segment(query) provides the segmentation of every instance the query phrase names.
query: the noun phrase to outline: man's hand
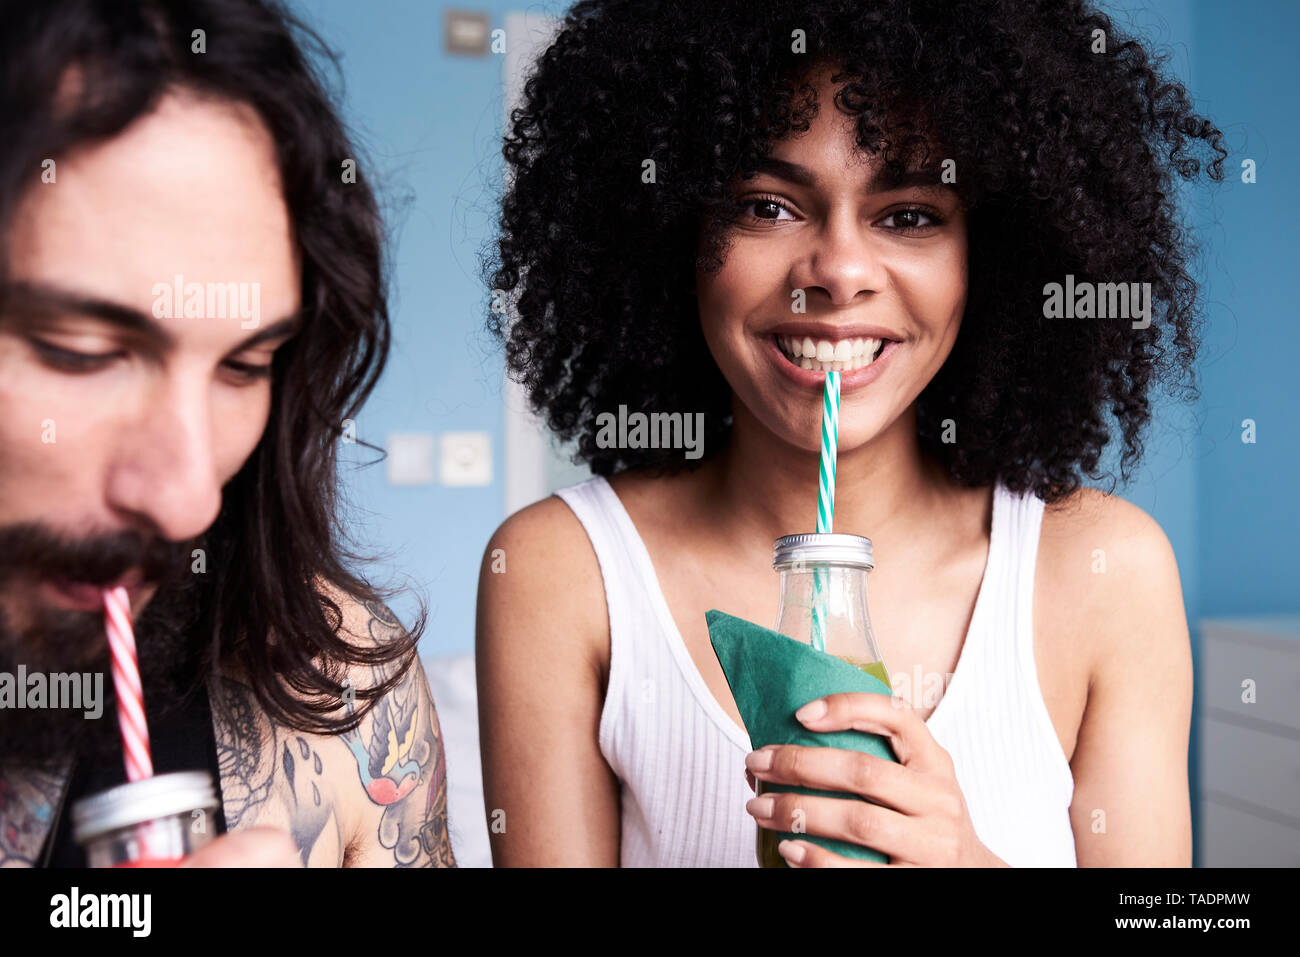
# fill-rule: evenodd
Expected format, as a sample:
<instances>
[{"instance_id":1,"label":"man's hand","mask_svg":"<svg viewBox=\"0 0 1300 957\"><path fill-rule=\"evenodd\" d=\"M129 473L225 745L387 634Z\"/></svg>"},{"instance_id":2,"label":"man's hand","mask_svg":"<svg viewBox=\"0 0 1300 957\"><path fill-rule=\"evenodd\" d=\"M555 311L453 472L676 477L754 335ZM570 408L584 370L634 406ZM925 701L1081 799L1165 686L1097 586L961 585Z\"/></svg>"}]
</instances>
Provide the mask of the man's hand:
<instances>
[{"instance_id":1,"label":"man's hand","mask_svg":"<svg viewBox=\"0 0 1300 957\"><path fill-rule=\"evenodd\" d=\"M270 827L254 827L244 830L223 834L185 859L180 867L253 867L260 868L303 867L299 849L287 831Z\"/></svg>"}]
</instances>

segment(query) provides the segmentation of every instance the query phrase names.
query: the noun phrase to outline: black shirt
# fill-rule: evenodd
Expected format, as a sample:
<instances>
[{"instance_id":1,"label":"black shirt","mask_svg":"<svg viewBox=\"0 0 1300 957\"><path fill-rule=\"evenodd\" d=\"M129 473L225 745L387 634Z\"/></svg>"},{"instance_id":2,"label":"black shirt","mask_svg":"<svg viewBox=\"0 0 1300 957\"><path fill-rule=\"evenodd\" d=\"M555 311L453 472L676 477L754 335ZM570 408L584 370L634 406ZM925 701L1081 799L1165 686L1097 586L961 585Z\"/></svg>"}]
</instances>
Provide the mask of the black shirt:
<instances>
[{"instance_id":1,"label":"black shirt","mask_svg":"<svg viewBox=\"0 0 1300 957\"><path fill-rule=\"evenodd\" d=\"M161 707L152 707L146 688L146 714L155 774L193 770L207 770L211 773L218 798L218 807L213 822L216 835L226 831L221 794L220 775L206 683L201 683L179 702L164 703ZM79 798L126 783L125 767L120 748L107 753L78 757L57 820L46 840L43 867L87 867L84 850L72 839L71 808ZM103 719L116 721L116 712L104 714Z\"/></svg>"}]
</instances>

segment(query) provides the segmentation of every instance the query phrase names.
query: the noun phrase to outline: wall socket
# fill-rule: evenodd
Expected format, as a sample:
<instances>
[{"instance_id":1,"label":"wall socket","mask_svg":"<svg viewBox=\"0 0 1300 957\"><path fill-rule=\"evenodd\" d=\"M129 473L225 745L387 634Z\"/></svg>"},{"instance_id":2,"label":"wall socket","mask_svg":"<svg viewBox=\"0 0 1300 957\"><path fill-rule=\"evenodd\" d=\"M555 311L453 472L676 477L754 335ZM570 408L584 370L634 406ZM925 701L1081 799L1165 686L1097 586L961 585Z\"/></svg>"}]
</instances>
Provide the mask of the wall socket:
<instances>
[{"instance_id":1,"label":"wall socket","mask_svg":"<svg viewBox=\"0 0 1300 957\"><path fill-rule=\"evenodd\" d=\"M489 432L445 432L441 438L440 474L442 484L446 486L486 486L492 483L492 461L491 438Z\"/></svg>"}]
</instances>

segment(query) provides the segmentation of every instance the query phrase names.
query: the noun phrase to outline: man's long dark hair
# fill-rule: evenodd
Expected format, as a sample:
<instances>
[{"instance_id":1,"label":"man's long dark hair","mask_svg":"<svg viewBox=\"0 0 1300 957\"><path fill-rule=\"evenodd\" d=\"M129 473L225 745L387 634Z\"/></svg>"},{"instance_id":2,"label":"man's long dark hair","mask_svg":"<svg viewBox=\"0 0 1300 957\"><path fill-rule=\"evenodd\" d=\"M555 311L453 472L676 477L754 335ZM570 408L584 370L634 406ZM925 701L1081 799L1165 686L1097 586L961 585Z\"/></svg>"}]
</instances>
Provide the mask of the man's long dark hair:
<instances>
[{"instance_id":1,"label":"man's long dark hair","mask_svg":"<svg viewBox=\"0 0 1300 957\"><path fill-rule=\"evenodd\" d=\"M100 0L0 0L0 236L6 235L23 190L39 181L41 163L82 144L115 136L171 91L184 90L252 106L270 131L302 266L303 329L274 358L272 407L265 432L249 460L224 489L222 508L214 525L194 545L206 551L207 573L161 589L140 620L181 631L201 649L207 666L235 666L273 719L305 732L336 733L351 729L398 682L412 661L424 620L423 608L409 633L375 646L356 645L339 632L343 614L328 590L368 603L382 600L375 588L347 569L356 560L338 516L337 442L380 376L389 348L383 234L376 199L361 177L344 184L341 164L355 155L324 84L303 50L329 55L320 39L277 4L260 0L141 0L119 3ZM337 717L348 667L377 666L386 679L355 688L356 709ZM80 76L75 102L66 102L70 69ZM4 307L6 265L0 256L0 314ZM195 30L204 30L205 52L194 52Z\"/></svg>"}]
</instances>

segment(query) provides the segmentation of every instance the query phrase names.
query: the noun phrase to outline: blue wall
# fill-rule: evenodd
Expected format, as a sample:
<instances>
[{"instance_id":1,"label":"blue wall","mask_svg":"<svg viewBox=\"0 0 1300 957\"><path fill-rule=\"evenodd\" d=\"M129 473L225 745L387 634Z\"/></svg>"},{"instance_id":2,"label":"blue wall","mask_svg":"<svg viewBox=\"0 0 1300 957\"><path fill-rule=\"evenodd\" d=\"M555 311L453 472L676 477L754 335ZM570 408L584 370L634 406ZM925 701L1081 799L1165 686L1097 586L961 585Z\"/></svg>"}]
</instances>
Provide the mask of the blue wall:
<instances>
[{"instance_id":1,"label":"blue wall","mask_svg":"<svg viewBox=\"0 0 1300 957\"><path fill-rule=\"evenodd\" d=\"M1297 127L1300 72L1295 46L1300 30L1300 5L1282 2L1239 6L1203 1L1196 9L1197 91L1208 109L1221 118L1233 155L1220 202L1201 211L1203 231L1216 248L1206 292L1210 306L1205 351L1201 364L1204 395L1200 407L1203 423L1198 453L1198 548L1202 570L1200 594L1204 615L1211 617L1295 612L1300 609L1296 548L1300 535L1297 473L1300 469L1300 396L1295 357L1300 344L1300 311L1296 299L1296 217L1300 212L1300 188L1295 175L1300 139ZM1240 162L1248 156L1258 164L1256 184L1242 184ZM1257 424L1256 444L1242 443L1242 421L1249 418ZM1268 63L1268 70L1251 69L1256 63Z\"/></svg>"},{"instance_id":2,"label":"blue wall","mask_svg":"<svg viewBox=\"0 0 1300 957\"><path fill-rule=\"evenodd\" d=\"M1300 532L1295 476L1300 466L1300 389L1287 363L1300 342L1297 308L1284 283L1295 271L1293 223L1300 191L1290 173L1300 142L1295 125L1300 74L1293 48L1300 31L1300 7L1282 0L1246 7L1205 0L1108 3L1117 20L1170 48L1171 65L1193 93L1197 107L1223 131L1229 154L1224 185L1186 193L1188 214L1203 247L1200 271L1205 317L1197 374L1201 395L1192 405L1161 401L1143 479L1122 493L1148 510L1163 526L1178 556L1196 661L1200 659L1200 618L1295 613L1300 607L1295 543ZM1195 702L1190 747L1193 823L1199 835L1199 702ZM1243 184L1241 162L1255 159L1257 183ZM1256 443L1242 442L1245 419L1256 422Z\"/></svg>"},{"instance_id":3,"label":"blue wall","mask_svg":"<svg viewBox=\"0 0 1300 957\"><path fill-rule=\"evenodd\" d=\"M1300 346L1300 311L1286 282L1295 272L1294 212L1300 211L1300 188L1291 172L1300 146L1297 126L1300 73L1293 47L1300 32L1300 6L1285 0L1242 6L1206 0L1114 0L1106 5L1120 24L1134 27L1173 54L1171 66L1190 88L1198 108L1223 130L1229 155L1224 185L1186 192L1188 215L1203 247L1200 268L1205 319L1197 374L1201 397L1192 405L1161 398L1142 476L1121 494L1150 511L1166 530L1178 557L1192 627L1199 618L1293 613L1300 610L1300 588L1294 547L1300 532L1296 474L1300 467L1300 389L1291 367L1293 351ZM1257 183L1243 184L1241 162L1248 157L1257 163ZM1244 444L1242 422L1250 418L1256 423L1256 443Z\"/></svg>"},{"instance_id":4,"label":"blue wall","mask_svg":"<svg viewBox=\"0 0 1300 957\"><path fill-rule=\"evenodd\" d=\"M388 370L357 421L357 438L383 446L390 432L486 431L492 438L494 483L487 487L395 486L388 483L384 464L346 470L350 528L371 551L387 551L389 559L373 567L374 578L413 585L428 596L431 616L420 650L426 656L472 651L478 561L493 530L504 519L502 362L484 328L486 297L478 279L480 248L493 239L494 210L502 174L503 56L467 57L444 53L443 5L422 0L296 0L296 11L341 56L347 121L359 142L358 170L381 194L392 234L394 347ZM492 0L459 7L489 14L492 28L504 26L504 13L521 4ZM415 605L408 594L392 602L395 611L409 624ZM359 446L347 448L349 461L374 461L376 454ZM548 9L530 1L529 10Z\"/></svg>"},{"instance_id":5,"label":"blue wall","mask_svg":"<svg viewBox=\"0 0 1300 957\"><path fill-rule=\"evenodd\" d=\"M1159 523L1169 539L1177 557L1189 622L1195 622L1199 612L1199 557L1197 547L1197 510L1196 415L1192 405L1159 392L1152 395L1152 423L1144 442L1145 456L1129 484L1116 487L1116 493L1144 509ZM1144 36L1170 53L1169 68L1192 88L1192 64L1193 4L1185 1L1153 3L1132 0L1104 4L1118 27ZM1113 443L1103 464L1118 477L1118 450ZM1094 482L1100 487L1109 488L1108 482Z\"/></svg>"}]
</instances>

